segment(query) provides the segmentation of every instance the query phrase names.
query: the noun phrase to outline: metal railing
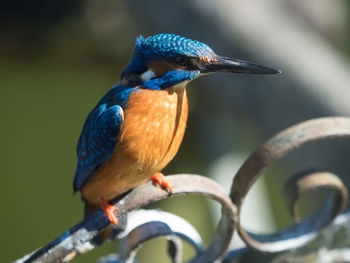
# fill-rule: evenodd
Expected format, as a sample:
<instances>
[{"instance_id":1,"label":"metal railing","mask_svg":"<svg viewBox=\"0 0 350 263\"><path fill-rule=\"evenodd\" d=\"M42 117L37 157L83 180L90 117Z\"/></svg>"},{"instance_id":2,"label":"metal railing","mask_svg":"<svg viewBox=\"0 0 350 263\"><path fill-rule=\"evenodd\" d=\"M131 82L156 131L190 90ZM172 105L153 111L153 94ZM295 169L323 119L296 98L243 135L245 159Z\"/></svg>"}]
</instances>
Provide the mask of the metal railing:
<instances>
[{"instance_id":1,"label":"metal railing","mask_svg":"<svg viewBox=\"0 0 350 263\"><path fill-rule=\"evenodd\" d=\"M334 221L334 220L346 207L348 196L347 189L339 178L335 174L325 171L304 171L292 177L287 183L284 189L285 199L296 225L273 234L263 235L248 232L241 227L240 214L244 199L249 190L266 168L292 151L310 142L339 137L350 137L350 118L336 117L331 117L310 120L293 126L277 134L255 151L244 163L234 177L229 197L216 182L203 176L186 174L167 176L173 187L171 196L188 195L201 195L219 202L222 208L222 216L215 235L209 247L203 248L201 238L195 228L182 218L166 212L151 210L138 210L144 206L170 196L167 192L153 186L151 182L147 182L118 198L113 202L119 222L112 232L112 239L121 239L118 253L101 259L99 263L133 262L139 248L141 244L155 237L165 237L168 241L168 253L173 262L177 263L182 261L182 238L195 248L196 256L188 262L238 262L250 252L249 256L253 257L257 255L268 258L275 255L285 259L284 251L298 248L319 238L324 228L334 222L334 226L339 228L343 224L350 221L349 212L344 213ZM70 229L48 245L16 261L16 263L29 262L66 262L78 255L94 249L96 237L110 224L104 213L100 210ZM334 190L334 197L329 199L318 211L301 221L296 205L300 197L309 192L320 188L329 188ZM246 248L227 252L233 234L235 229L246 244ZM323 246L321 242L317 247Z\"/></svg>"}]
</instances>

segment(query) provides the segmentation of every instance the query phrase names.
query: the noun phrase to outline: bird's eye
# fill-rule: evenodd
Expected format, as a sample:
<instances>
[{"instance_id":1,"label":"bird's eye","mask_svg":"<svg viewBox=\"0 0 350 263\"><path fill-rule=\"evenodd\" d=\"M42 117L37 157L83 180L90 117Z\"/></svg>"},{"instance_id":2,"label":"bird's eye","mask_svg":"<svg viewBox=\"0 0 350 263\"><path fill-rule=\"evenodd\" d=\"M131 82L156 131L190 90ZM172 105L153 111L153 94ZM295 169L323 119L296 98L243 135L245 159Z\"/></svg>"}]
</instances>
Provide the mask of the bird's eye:
<instances>
[{"instance_id":1,"label":"bird's eye","mask_svg":"<svg viewBox=\"0 0 350 263\"><path fill-rule=\"evenodd\" d=\"M185 56L179 56L178 58L177 56L175 60L177 64L183 66L187 66L191 64L191 62L190 58L189 58Z\"/></svg>"}]
</instances>

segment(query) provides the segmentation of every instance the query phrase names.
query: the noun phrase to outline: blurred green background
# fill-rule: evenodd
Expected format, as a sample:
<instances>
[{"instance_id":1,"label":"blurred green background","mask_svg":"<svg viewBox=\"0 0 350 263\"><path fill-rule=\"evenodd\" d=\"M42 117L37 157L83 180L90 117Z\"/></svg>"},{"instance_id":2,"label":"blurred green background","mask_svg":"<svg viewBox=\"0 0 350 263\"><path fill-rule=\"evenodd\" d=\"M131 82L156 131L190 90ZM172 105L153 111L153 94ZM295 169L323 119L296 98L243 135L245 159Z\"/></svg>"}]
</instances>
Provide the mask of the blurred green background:
<instances>
[{"instance_id":1,"label":"blurred green background","mask_svg":"<svg viewBox=\"0 0 350 263\"><path fill-rule=\"evenodd\" d=\"M349 85L349 71L348 56L350 51L349 20L350 5L345 1L261 1L276 8L265 11L255 0L251 6L237 1L172 1L65 0L53 2L41 1L7 0L0 4L0 105L1 121L0 148L1 182L0 197L2 208L0 242L3 262L10 262L49 242L82 219L83 207L79 195L73 195L72 184L76 162L76 143L86 116L105 92L119 81L120 72L128 62L136 37L140 34L147 36L158 33L176 33L205 42L220 54L251 60L281 69L285 72L277 77L219 75L206 77L189 85L190 114L187 132L179 153L164 173L193 173L213 176L228 189L235 170L256 147L275 133L290 125L310 118L331 115L349 115L350 110L346 103ZM331 144L325 143L315 146L309 146L272 168L263 187L268 203L274 205L265 212L271 218L266 229L280 228L290 223L280 195L280 189L288 174L309 164L334 169L342 176L349 170L346 152L350 145L347 141L339 140ZM211 240L217 219L207 202L197 197L182 197L161 202L150 206L154 208L161 207L186 218L197 227L207 245ZM157 240L147 245L139 256L140 262L166 262L165 243ZM116 251L116 244L109 244L77 258L74 262L95 262L100 256ZM310 37L305 28L314 34L309 46L298 45ZM341 96L323 100L330 91ZM306 206L311 207L316 202L314 197ZM335 79L331 85L321 85ZM223 179L214 175L224 173ZM325 58L315 55L319 51ZM278 20L268 21L267 16ZM329 74L321 74L324 68ZM291 20L285 21L287 15Z\"/></svg>"}]
</instances>

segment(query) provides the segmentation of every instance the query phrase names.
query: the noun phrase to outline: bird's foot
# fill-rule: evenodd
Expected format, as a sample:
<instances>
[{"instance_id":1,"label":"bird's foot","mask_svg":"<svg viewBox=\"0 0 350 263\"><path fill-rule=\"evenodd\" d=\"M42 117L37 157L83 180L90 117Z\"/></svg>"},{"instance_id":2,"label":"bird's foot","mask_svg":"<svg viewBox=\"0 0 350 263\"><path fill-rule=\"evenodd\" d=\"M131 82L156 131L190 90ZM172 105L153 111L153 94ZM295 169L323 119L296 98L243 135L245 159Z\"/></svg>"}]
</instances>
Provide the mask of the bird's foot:
<instances>
[{"instance_id":1,"label":"bird's foot","mask_svg":"<svg viewBox=\"0 0 350 263\"><path fill-rule=\"evenodd\" d=\"M152 181L157 184L163 189L167 191L168 193L172 193L172 189L170 184L163 174L160 172L156 172L151 178Z\"/></svg>"},{"instance_id":2,"label":"bird's foot","mask_svg":"<svg viewBox=\"0 0 350 263\"><path fill-rule=\"evenodd\" d=\"M116 216L115 215L116 208L108 203L103 197L100 198L101 204L101 206L104 211L105 212L107 217L110 222L114 224L118 224L118 220Z\"/></svg>"}]
</instances>

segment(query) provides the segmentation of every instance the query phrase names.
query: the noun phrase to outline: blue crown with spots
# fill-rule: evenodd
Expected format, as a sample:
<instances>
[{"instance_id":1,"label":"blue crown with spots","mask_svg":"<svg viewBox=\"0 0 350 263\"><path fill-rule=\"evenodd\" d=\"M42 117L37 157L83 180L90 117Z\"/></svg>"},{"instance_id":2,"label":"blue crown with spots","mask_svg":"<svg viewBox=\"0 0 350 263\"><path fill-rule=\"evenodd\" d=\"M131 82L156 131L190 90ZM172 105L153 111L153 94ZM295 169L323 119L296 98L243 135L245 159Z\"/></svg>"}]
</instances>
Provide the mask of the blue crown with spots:
<instances>
[{"instance_id":1,"label":"blue crown with spots","mask_svg":"<svg viewBox=\"0 0 350 263\"><path fill-rule=\"evenodd\" d=\"M212 58L214 54L213 50L205 44L198 41L189 39L178 35L172 34L159 34L157 35L151 36L145 39L143 36L139 36L136 41L136 43L131 60L129 64L122 74L125 74L129 72L141 73L147 70L146 63L151 60L156 59L163 59L161 58L169 59L173 58L177 56L184 55L192 57L205 57Z\"/></svg>"},{"instance_id":2,"label":"blue crown with spots","mask_svg":"<svg viewBox=\"0 0 350 263\"><path fill-rule=\"evenodd\" d=\"M198 41L189 39L178 35L172 34L160 34L153 36L149 37L144 40L142 36L138 37L138 41L142 41L141 45L144 55L153 55L167 58L171 58L178 55L184 55L194 57L211 57L214 53L212 49L208 46Z\"/></svg>"}]
</instances>

